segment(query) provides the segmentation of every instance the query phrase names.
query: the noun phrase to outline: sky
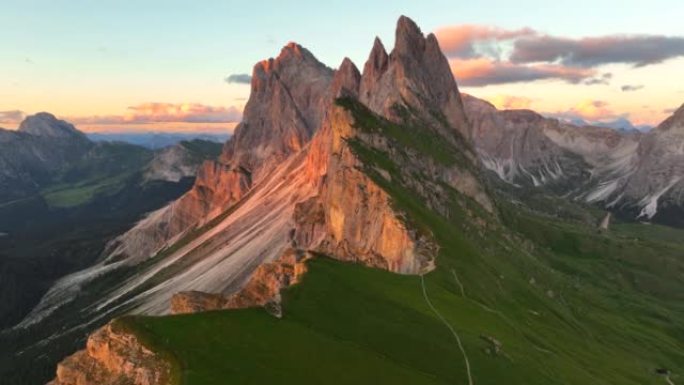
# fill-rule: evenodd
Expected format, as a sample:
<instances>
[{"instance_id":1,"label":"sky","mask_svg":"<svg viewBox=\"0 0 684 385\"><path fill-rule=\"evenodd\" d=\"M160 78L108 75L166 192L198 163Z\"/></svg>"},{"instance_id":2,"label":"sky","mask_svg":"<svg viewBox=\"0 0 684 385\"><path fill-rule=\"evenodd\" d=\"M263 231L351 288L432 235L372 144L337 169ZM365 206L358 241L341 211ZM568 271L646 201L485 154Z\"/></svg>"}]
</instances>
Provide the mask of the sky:
<instances>
[{"instance_id":1,"label":"sky","mask_svg":"<svg viewBox=\"0 0 684 385\"><path fill-rule=\"evenodd\" d=\"M627 118L635 124L656 125L684 101L684 1L575 1L568 3L529 0L464 2L460 1L282 1L76 0L0 0L0 126L13 129L25 114L48 111L86 131L154 130L217 131L231 130L240 119L242 109L249 95L249 76L255 62L277 55L284 44L294 41L309 49L318 59L334 69L346 55L362 68L376 35L391 48L397 18L403 14L415 20L425 33L434 32L447 56L461 91L489 100L499 108L529 108L548 115L591 122Z\"/></svg>"}]
</instances>

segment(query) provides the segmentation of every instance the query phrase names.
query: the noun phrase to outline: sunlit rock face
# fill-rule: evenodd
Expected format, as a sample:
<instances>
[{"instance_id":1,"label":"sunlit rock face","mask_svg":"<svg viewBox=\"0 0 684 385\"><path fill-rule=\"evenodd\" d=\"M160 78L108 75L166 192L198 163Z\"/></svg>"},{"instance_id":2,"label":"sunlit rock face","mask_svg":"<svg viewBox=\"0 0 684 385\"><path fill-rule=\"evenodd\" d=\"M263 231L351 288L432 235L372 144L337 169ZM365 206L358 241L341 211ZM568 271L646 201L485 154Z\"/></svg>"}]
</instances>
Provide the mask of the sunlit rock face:
<instances>
[{"instance_id":1,"label":"sunlit rock face","mask_svg":"<svg viewBox=\"0 0 684 385\"><path fill-rule=\"evenodd\" d=\"M189 313L208 310L265 306L273 315L280 316L280 290L300 281L306 272L306 260L320 255L404 274L420 274L432 269L438 249L429 235L411 227L379 180L369 175L368 166L350 144L351 140L392 157L407 183L436 211L448 214L444 196L455 191L468 197L495 218L493 204L480 180L477 157L466 138L471 134L456 84L433 35L425 37L411 20L402 16L397 25L396 46L388 56L378 39L362 72L346 58L335 72L320 64L307 50L293 43L283 48L279 57L258 63L253 71L252 94L245 110L245 118L217 162L206 162L199 171L194 188L176 202L152 214L112 244L103 263L59 281L52 289L42 309L33 312L35 318L45 314L84 284L119 266L135 266L135 273L101 298L94 308L115 311L119 308L142 314ZM356 103L377 122L392 123L401 129L424 130L429 139L446 143L454 159L437 161L427 149L416 149L360 122L343 99ZM411 111L415 125L409 127L399 111ZM392 177L387 170L376 170L388 182ZM410 180L418 174L426 176L424 180Z\"/></svg>"},{"instance_id":2,"label":"sunlit rock face","mask_svg":"<svg viewBox=\"0 0 684 385\"><path fill-rule=\"evenodd\" d=\"M255 174L255 179L260 179L261 169L265 174L271 171L272 167L294 153L300 151L309 141L320 125L323 112L324 97L329 87L334 72L321 63L306 49L295 43L290 43L284 47L277 58L265 60L256 64L253 70L250 98L245 107L243 120L236 129L234 139L226 144L221 160L223 163L237 165L246 169Z\"/></svg>"},{"instance_id":3,"label":"sunlit rock face","mask_svg":"<svg viewBox=\"0 0 684 385\"><path fill-rule=\"evenodd\" d=\"M350 138L395 157L406 179L436 211L447 213L444 203L445 188L453 188L480 204L484 210L493 213L493 205L479 178L475 153L464 138L469 129L458 90L445 59L432 36L424 37L414 23L404 17L398 22L396 46L388 56L378 40L362 73L346 58L335 72L318 62L307 50L293 43L283 48L279 57L258 63L253 71L252 90L243 121L217 162L206 162L199 170L194 188L170 206L153 213L111 244L102 263L57 282L33 317L40 318L83 285L120 266L134 267L135 273L100 299L95 309L128 309L139 314L162 314L228 307L262 306L274 302L282 288L299 279L304 270L301 260L288 261L291 250L297 255L321 255L405 274L418 274L432 269L437 250L430 236L410 227L405 214L395 207L388 193L367 173L366 166L349 145ZM349 98L383 121L403 124L397 108L412 111L416 124L409 129L424 130L458 154L462 161L437 162L427 153L404 148L404 144L362 128L348 109L337 102L342 98ZM430 186L410 179L415 174L429 175ZM393 106L373 96L376 91L393 98Z\"/></svg>"},{"instance_id":4,"label":"sunlit rock face","mask_svg":"<svg viewBox=\"0 0 684 385\"><path fill-rule=\"evenodd\" d=\"M380 40L376 39L369 58L365 65L359 92L360 101L380 115L393 119L399 118L393 108L397 104L408 105L420 113L425 120L435 119L435 112L442 113L450 128L467 137L469 130L458 89L447 60L440 48L436 37L432 34L424 36L418 26L409 18L402 16L398 21L395 36L395 46L391 53L387 54Z\"/></svg>"},{"instance_id":5,"label":"sunlit rock face","mask_svg":"<svg viewBox=\"0 0 684 385\"><path fill-rule=\"evenodd\" d=\"M110 245L108 254L117 258L124 256L139 260L151 256L192 229L204 225L236 203L257 183L273 173L274 169L291 155L302 150L320 124L324 97L332 78L332 70L321 63L306 49L293 42L284 47L278 57L257 63L254 68L252 80L252 92L244 112L243 122L237 127L234 135L225 145L220 160L206 163L199 169L194 187L179 200L151 215Z\"/></svg>"},{"instance_id":6,"label":"sunlit rock face","mask_svg":"<svg viewBox=\"0 0 684 385\"><path fill-rule=\"evenodd\" d=\"M143 385L160 385L169 384L171 365L146 347L132 334L123 330L110 323L99 329L89 336L86 349L77 352L58 364L56 378L47 385L113 385L120 384Z\"/></svg>"}]
</instances>

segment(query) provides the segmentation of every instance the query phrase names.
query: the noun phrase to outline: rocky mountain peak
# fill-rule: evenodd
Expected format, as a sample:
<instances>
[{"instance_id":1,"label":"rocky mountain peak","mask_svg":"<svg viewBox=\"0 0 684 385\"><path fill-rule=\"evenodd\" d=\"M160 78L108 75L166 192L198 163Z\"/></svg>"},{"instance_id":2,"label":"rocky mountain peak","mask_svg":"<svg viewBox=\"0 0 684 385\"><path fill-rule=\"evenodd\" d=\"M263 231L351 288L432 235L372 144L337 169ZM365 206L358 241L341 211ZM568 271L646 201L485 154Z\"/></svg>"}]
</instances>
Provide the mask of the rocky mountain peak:
<instances>
[{"instance_id":1,"label":"rocky mountain peak","mask_svg":"<svg viewBox=\"0 0 684 385\"><path fill-rule=\"evenodd\" d=\"M26 117L19 126L18 131L37 136L63 139L72 138L76 138L87 141L88 140L84 134L76 129L73 125L63 120L59 120L52 114L45 112L41 112L27 117Z\"/></svg>"},{"instance_id":2,"label":"rocky mountain peak","mask_svg":"<svg viewBox=\"0 0 684 385\"><path fill-rule=\"evenodd\" d=\"M386 72L389 61L389 57L383 44L377 36L374 41L373 47L367 60L364 66L363 75L360 88L364 99L370 99L370 92L375 88L375 84L379 81L380 77Z\"/></svg>"},{"instance_id":3,"label":"rocky mountain peak","mask_svg":"<svg viewBox=\"0 0 684 385\"><path fill-rule=\"evenodd\" d=\"M301 149L309 140L320 124L325 96L333 76L333 70L321 63L305 48L295 43L288 43L281 51L278 57L259 62L254 67L251 86L252 90L244 111L242 123L238 126L232 139L226 145L220 160L224 163L254 171L261 166L264 160L269 159L275 162Z\"/></svg>"},{"instance_id":4,"label":"rocky mountain peak","mask_svg":"<svg viewBox=\"0 0 684 385\"><path fill-rule=\"evenodd\" d=\"M425 40L422 32L415 22L411 19L402 15L398 20L395 33L395 45L393 53L400 55L419 55L425 48Z\"/></svg>"},{"instance_id":5,"label":"rocky mountain peak","mask_svg":"<svg viewBox=\"0 0 684 385\"><path fill-rule=\"evenodd\" d=\"M468 127L458 89L446 57L442 53L436 38L431 34L425 37L418 26L408 17L403 16L398 20L395 36L395 47L388 56L378 38L376 40L368 60L365 65L360 88L360 101L373 111L392 120L398 120L395 109L396 105L409 106L413 110L423 113L425 119L433 119L437 125L445 125L460 132L464 136L468 136ZM450 132L448 136L454 136Z\"/></svg>"},{"instance_id":6,"label":"rocky mountain peak","mask_svg":"<svg viewBox=\"0 0 684 385\"><path fill-rule=\"evenodd\" d=\"M332 82L331 90L334 97L347 96L358 96L358 93L360 85L361 75L357 67L349 58L345 57L343 61L336 72Z\"/></svg>"},{"instance_id":7,"label":"rocky mountain peak","mask_svg":"<svg viewBox=\"0 0 684 385\"><path fill-rule=\"evenodd\" d=\"M681 105L673 114L664 121L657 127L657 131L668 131L674 128L679 128L678 131L684 132L684 104Z\"/></svg>"}]
</instances>

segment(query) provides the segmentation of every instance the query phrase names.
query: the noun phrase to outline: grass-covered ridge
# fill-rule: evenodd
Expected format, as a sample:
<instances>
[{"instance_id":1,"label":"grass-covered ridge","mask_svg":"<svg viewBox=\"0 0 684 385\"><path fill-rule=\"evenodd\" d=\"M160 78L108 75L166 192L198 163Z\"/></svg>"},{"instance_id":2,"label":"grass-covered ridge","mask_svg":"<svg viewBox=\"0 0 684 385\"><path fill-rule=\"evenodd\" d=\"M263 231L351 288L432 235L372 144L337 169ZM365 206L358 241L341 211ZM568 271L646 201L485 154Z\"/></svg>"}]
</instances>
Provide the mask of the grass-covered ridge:
<instances>
[{"instance_id":1,"label":"grass-covered ridge","mask_svg":"<svg viewBox=\"0 0 684 385\"><path fill-rule=\"evenodd\" d=\"M283 292L284 317L278 320L259 308L168 317L128 317L157 349L175 357L181 369L181 384L269 383L296 384L366 384L370 383L445 384L468 384L465 357L470 364L473 384L665 384L655 369L669 369L676 384L684 372L684 282L684 244L671 234L644 239L640 228L621 225L607 233L597 233L594 226L532 212L501 199L496 222L477 210L474 203L446 185L442 204L448 208L443 215L429 208L407 182L402 162L357 138L347 138L351 148L364 165L363 170L392 197L395 208L405 213L410 224L430 234L440 246L436 269L424 277L404 276L324 258L313 259L302 283ZM431 136L434 132L409 132L407 127L389 122L349 106L358 127L403 143L402 135ZM431 157L436 154L418 141L405 144L416 152ZM445 323L449 324L461 339L466 358ZM425 294L442 318L430 307ZM386 171L392 178L386 178L378 169ZM475 225L482 219L487 225Z\"/></svg>"}]
</instances>

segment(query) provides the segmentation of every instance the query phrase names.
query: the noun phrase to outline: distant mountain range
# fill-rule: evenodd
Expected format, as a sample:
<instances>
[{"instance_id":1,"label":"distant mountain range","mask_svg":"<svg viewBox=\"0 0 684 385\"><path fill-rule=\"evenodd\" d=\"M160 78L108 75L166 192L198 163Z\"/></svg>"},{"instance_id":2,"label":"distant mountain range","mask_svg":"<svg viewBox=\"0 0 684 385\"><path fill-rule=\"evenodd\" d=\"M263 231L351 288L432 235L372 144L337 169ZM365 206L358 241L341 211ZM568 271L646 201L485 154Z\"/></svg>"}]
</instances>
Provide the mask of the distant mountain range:
<instances>
[{"instance_id":1,"label":"distant mountain range","mask_svg":"<svg viewBox=\"0 0 684 385\"><path fill-rule=\"evenodd\" d=\"M131 133L103 132L95 132L86 134L90 140L97 142L107 141L114 142L124 142L141 146L155 150L174 145L182 141L201 140L219 143L224 143L230 138L230 134L202 133L151 132L135 132Z\"/></svg>"},{"instance_id":2,"label":"distant mountain range","mask_svg":"<svg viewBox=\"0 0 684 385\"><path fill-rule=\"evenodd\" d=\"M552 114L548 114L549 117L558 118L576 126L588 126L612 128L619 131L628 132L647 132L654 127L650 125L634 125L628 118L619 118L609 121L588 121L578 117L576 118L571 118L555 116Z\"/></svg>"},{"instance_id":3,"label":"distant mountain range","mask_svg":"<svg viewBox=\"0 0 684 385\"><path fill-rule=\"evenodd\" d=\"M39 299L56 278L89 265L95 260L108 240L131 226L145 214L180 196L191 187L198 167L206 160L216 158L221 152L222 144L203 140L182 141L159 150L153 150L140 146L122 142L94 142L68 122L59 120L49 113L40 113L26 118L17 130L0 130L0 329L17 322Z\"/></svg>"}]
</instances>

